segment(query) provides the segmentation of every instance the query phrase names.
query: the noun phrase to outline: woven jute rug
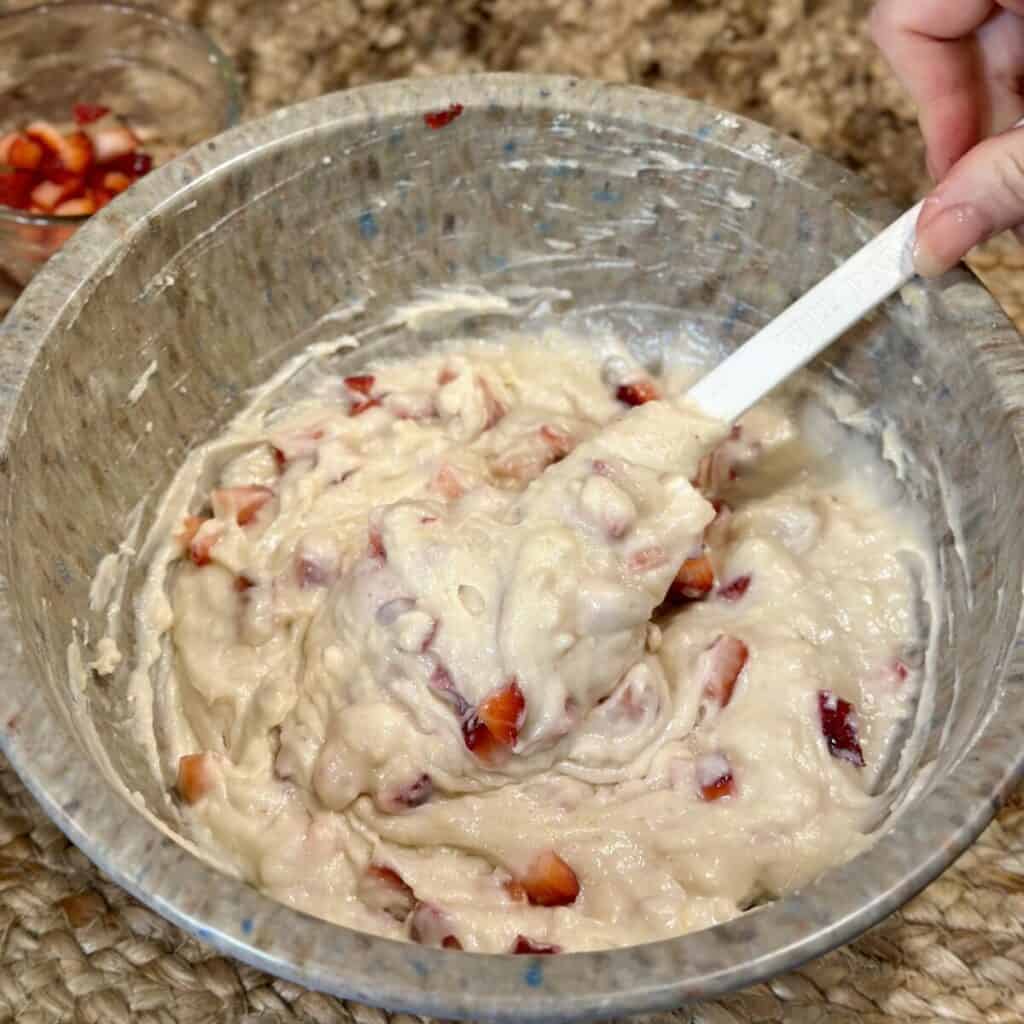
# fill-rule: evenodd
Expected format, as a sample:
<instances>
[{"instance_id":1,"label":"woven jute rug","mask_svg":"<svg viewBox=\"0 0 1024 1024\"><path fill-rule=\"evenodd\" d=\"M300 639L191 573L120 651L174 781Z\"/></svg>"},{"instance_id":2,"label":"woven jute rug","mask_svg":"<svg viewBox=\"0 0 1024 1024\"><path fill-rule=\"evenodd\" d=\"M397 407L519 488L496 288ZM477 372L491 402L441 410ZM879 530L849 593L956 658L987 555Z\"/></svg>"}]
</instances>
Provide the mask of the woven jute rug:
<instances>
[{"instance_id":1,"label":"woven jute rug","mask_svg":"<svg viewBox=\"0 0 1024 1024\"><path fill-rule=\"evenodd\" d=\"M245 79L250 114L347 85L404 75L487 69L559 72L635 82L687 94L775 125L866 174L898 200L906 201L923 188L919 142L912 110L866 38L864 20L869 0L486 0L150 0L208 30L236 61ZM411 1023L412 1019L314 994L217 955L136 902L104 878L49 822L0 758L0 1021L171 1024L283 1022ZM1024 1024L1024 789L961 860L915 900L858 941L789 975L720 1001L646 1019L647 1024L738 1024L775 1021L797 1024L891 1024L908 1021ZM1024 249L1009 235L972 254L971 265L1024 333ZM0 280L0 315L10 298Z\"/></svg>"}]
</instances>

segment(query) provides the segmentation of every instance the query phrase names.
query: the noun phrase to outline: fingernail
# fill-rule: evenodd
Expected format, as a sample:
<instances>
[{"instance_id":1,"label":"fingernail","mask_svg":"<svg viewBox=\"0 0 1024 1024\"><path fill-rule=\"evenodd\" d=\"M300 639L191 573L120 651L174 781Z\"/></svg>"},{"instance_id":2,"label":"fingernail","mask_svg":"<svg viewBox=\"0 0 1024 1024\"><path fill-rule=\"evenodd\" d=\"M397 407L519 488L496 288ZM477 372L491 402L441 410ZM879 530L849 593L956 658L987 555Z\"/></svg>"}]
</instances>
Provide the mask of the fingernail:
<instances>
[{"instance_id":1,"label":"fingernail","mask_svg":"<svg viewBox=\"0 0 1024 1024\"><path fill-rule=\"evenodd\" d=\"M973 204L959 204L942 208L937 202L930 207L927 202L918 220L914 250L914 262L917 273L924 277L936 277L948 271L960 261L968 250L988 235L988 230L981 212Z\"/></svg>"}]
</instances>

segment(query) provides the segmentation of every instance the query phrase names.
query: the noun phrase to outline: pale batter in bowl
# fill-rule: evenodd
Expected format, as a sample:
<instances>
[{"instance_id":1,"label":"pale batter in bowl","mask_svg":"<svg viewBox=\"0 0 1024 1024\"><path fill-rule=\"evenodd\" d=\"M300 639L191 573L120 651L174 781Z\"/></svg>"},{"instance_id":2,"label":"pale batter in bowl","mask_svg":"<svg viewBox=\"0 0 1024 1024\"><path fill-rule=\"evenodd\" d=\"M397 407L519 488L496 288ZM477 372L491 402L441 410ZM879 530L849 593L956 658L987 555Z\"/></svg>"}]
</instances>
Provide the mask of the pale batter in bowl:
<instances>
[{"instance_id":1,"label":"pale batter in bowl","mask_svg":"<svg viewBox=\"0 0 1024 1024\"><path fill-rule=\"evenodd\" d=\"M782 399L762 404L731 430L685 406L683 373L653 379L623 353L559 341L510 339L504 344L467 343L405 362L371 365L358 377L315 372L300 398L249 414L192 459L176 489L181 512L153 563L138 625L143 668L160 663L154 722L163 767L201 846L277 899L329 920L382 935L477 952L555 952L630 945L708 927L810 879L868 846L879 803L871 792L916 696L919 668L914 561L926 557L918 532L855 471L814 451Z\"/></svg>"}]
</instances>

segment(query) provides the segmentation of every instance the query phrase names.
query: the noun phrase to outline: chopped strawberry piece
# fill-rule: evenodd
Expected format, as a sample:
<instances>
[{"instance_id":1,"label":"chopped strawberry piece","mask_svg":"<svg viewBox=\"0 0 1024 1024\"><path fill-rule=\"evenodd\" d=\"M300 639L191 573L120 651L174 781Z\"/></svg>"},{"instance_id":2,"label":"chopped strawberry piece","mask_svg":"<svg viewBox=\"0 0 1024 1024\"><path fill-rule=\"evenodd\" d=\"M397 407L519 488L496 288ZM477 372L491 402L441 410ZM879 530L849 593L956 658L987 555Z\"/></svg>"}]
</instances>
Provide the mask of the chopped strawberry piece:
<instances>
[{"instance_id":1,"label":"chopped strawberry piece","mask_svg":"<svg viewBox=\"0 0 1024 1024\"><path fill-rule=\"evenodd\" d=\"M539 433L541 438L551 451L552 462L557 462L564 458L571 453L574 447L573 437L556 427L545 424L540 427Z\"/></svg>"},{"instance_id":2,"label":"chopped strawberry piece","mask_svg":"<svg viewBox=\"0 0 1024 1024\"><path fill-rule=\"evenodd\" d=\"M42 162L44 154L44 149L38 142L21 133L15 133L0 139L0 162L19 170L36 170Z\"/></svg>"},{"instance_id":3,"label":"chopped strawberry piece","mask_svg":"<svg viewBox=\"0 0 1024 1024\"><path fill-rule=\"evenodd\" d=\"M23 210L28 208L31 202L31 195L35 182L34 176L30 172L24 171L0 172L0 205Z\"/></svg>"},{"instance_id":4,"label":"chopped strawberry piece","mask_svg":"<svg viewBox=\"0 0 1024 1024\"><path fill-rule=\"evenodd\" d=\"M120 171L108 171L103 174L102 181L102 187L111 193L118 194L126 190L135 182L131 176Z\"/></svg>"},{"instance_id":5,"label":"chopped strawberry piece","mask_svg":"<svg viewBox=\"0 0 1024 1024\"><path fill-rule=\"evenodd\" d=\"M375 407L379 407L381 403L378 399L370 398L355 403L350 410L349 415L353 417L358 416L370 409Z\"/></svg>"},{"instance_id":6,"label":"chopped strawberry piece","mask_svg":"<svg viewBox=\"0 0 1024 1024\"><path fill-rule=\"evenodd\" d=\"M708 595L714 584L714 572L710 558L705 554L685 559L669 588L668 596L671 601L680 603L702 599Z\"/></svg>"},{"instance_id":7,"label":"chopped strawberry piece","mask_svg":"<svg viewBox=\"0 0 1024 1024\"><path fill-rule=\"evenodd\" d=\"M179 759L177 777L175 788L182 800L191 805L196 803L212 790L214 781L211 770L210 755L203 753L184 755Z\"/></svg>"},{"instance_id":8,"label":"chopped strawberry piece","mask_svg":"<svg viewBox=\"0 0 1024 1024\"><path fill-rule=\"evenodd\" d=\"M375 384L375 377L372 375L356 375L344 378L344 385L350 390L366 396L370 395Z\"/></svg>"},{"instance_id":9,"label":"chopped strawberry piece","mask_svg":"<svg viewBox=\"0 0 1024 1024\"><path fill-rule=\"evenodd\" d=\"M458 375L454 370L449 367L444 367L439 371L437 381L438 385L443 387L455 380Z\"/></svg>"},{"instance_id":10,"label":"chopped strawberry piece","mask_svg":"<svg viewBox=\"0 0 1024 1024\"><path fill-rule=\"evenodd\" d=\"M83 179L76 177L68 177L63 182L47 179L40 182L32 190L30 198L33 205L48 213L54 212L57 207L69 199L76 198L81 195L84 185Z\"/></svg>"},{"instance_id":11,"label":"chopped strawberry piece","mask_svg":"<svg viewBox=\"0 0 1024 1024\"><path fill-rule=\"evenodd\" d=\"M738 600L745 595L750 585L752 578L750 574L745 574L737 577L733 580L719 589L718 595L724 599L730 601L734 601Z\"/></svg>"},{"instance_id":12,"label":"chopped strawberry piece","mask_svg":"<svg viewBox=\"0 0 1024 1024\"><path fill-rule=\"evenodd\" d=\"M548 907L569 905L576 900L580 891L580 885L574 870L554 851L545 851L536 858L520 881L530 903Z\"/></svg>"},{"instance_id":13,"label":"chopped strawberry piece","mask_svg":"<svg viewBox=\"0 0 1024 1024\"><path fill-rule=\"evenodd\" d=\"M512 680L496 692L487 697L477 708L477 715L499 743L510 746L516 742L519 730L525 717L525 698L516 680Z\"/></svg>"},{"instance_id":14,"label":"chopped strawberry piece","mask_svg":"<svg viewBox=\"0 0 1024 1024\"><path fill-rule=\"evenodd\" d=\"M211 494L211 501L215 510L219 516L233 517L239 526L244 526L252 522L259 510L271 500L273 492L265 486L248 485L215 489Z\"/></svg>"},{"instance_id":15,"label":"chopped strawberry piece","mask_svg":"<svg viewBox=\"0 0 1024 1024\"><path fill-rule=\"evenodd\" d=\"M746 664L749 652L745 643L737 638L726 635L720 635L706 652L706 666L703 692L705 697L722 708L726 707L732 699L738 677Z\"/></svg>"},{"instance_id":16,"label":"chopped strawberry piece","mask_svg":"<svg viewBox=\"0 0 1024 1024\"><path fill-rule=\"evenodd\" d=\"M64 145L59 155L63 168L69 172L76 175L84 174L93 162L93 147L90 138L83 132L77 131L71 133L64 137Z\"/></svg>"},{"instance_id":17,"label":"chopped strawberry piece","mask_svg":"<svg viewBox=\"0 0 1024 1024\"><path fill-rule=\"evenodd\" d=\"M91 216L96 210L96 205L92 198L88 196L75 198L66 200L60 203L54 208L53 213L58 216Z\"/></svg>"},{"instance_id":18,"label":"chopped strawberry piece","mask_svg":"<svg viewBox=\"0 0 1024 1024\"><path fill-rule=\"evenodd\" d=\"M858 724L856 710L852 704L827 690L821 690L818 694L819 712L821 728L831 755L859 767L866 766L858 736Z\"/></svg>"},{"instance_id":19,"label":"chopped strawberry piece","mask_svg":"<svg viewBox=\"0 0 1024 1024\"><path fill-rule=\"evenodd\" d=\"M131 130L123 126L114 126L95 131L92 135L92 143L95 155L95 161L100 164L110 164L122 158L134 155L138 147L138 140ZM116 169L121 170L126 170L119 165Z\"/></svg>"},{"instance_id":20,"label":"chopped strawberry piece","mask_svg":"<svg viewBox=\"0 0 1024 1024\"><path fill-rule=\"evenodd\" d=\"M55 159L57 167L76 176L84 174L93 163L94 155L92 142L84 132L75 131L63 136L51 123L36 120L25 129L25 135L42 147L45 151L39 165L42 173L51 178Z\"/></svg>"},{"instance_id":21,"label":"chopped strawberry piece","mask_svg":"<svg viewBox=\"0 0 1024 1024\"><path fill-rule=\"evenodd\" d=\"M473 714L469 715L463 724L463 735L467 748L483 761L493 761L513 747L518 738L519 730L525 717L525 698L515 678L507 684L484 699Z\"/></svg>"},{"instance_id":22,"label":"chopped strawberry piece","mask_svg":"<svg viewBox=\"0 0 1024 1024\"><path fill-rule=\"evenodd\" d=\"M141 152L132 152L103 162L106 170L120 171L134 178L142 177L153 169L153 158L149 154Z\"/></svg>"},{"instance_id":23,"label":"chopped strawberry piece","mask_svg":"<svg viewBox=\"0 0 1024 1024\"><path fill-rule=\"evenodd\" d=\"M75 103L72 109L73 117L77 125L85 125L93 123L101 119L105 116L110 113L110 108L102 105L90 103Z\"/></svg>"},{"instance_id":24,"label":"chopped strawberry piece","mask_svg":"<svg viewBox=\"0 0 1024 1024\"><path fill-rule=\"evenodd\" d=\"M712 753L700 757L696 763L697 784L702 800L711 802L736 794L736 786L731 766L723 753Z\"/></svg>"},{"instance_id":25,"label":"chopped strawberry piece","mask_svg":"<svg viewBox=\"0 0 1024 1024\"><path fill-rule=\"evenodd\" d=\"M59 159L64 145L64 136L54 125L45 121L32 121L25 130L25 134L40 144L48 151Z\"/></svg>"},{"instance_id":26,"label":"chopped strawberry piece","mask_svg":"<svg viewBox=\"0 0 1024 1024\"><path fill-rule=\"evenodd\" d=\"M462 951L463 947L459 940L453 935L446 935L441 942L442 948Z\"/></svg>"},{"instance_id":27,"label":"chopped strawberry piece","mask_svg":"<svg viewBox=\"0 0 1024 1024\"><path fill-rule=\"evenodd\" d=\"M652 401L658 400L660 396L656 387L650 379L643 379L619 385L616 390L616 398L627 405L636 406Z\"/></svg>"},{"instance_id":28,"label":"chopped strawberry piece","mask_svg":"<svg viewBox=\"0 0 1024 1024\"><path fill-rule=\"evenodd\" d=\"M241 574L235 577L233 588L238 593L244 593L255 586L255 581L246 575Z\"/></svg>"},{"instance_id":29,"label":"chopped strawberry piece","mask_svg":"<svg viewBox=\"0 0 1024 1024\"><path fill-rule=\"evenodd\" d=\"M358 893L363 902L375 909L385 912L399 921L404 921L413 910L416 904L415 892L394 869L384 865L372 863L367 866L358 888Z\"/></svg>"},{"instance_id":30,"label":"chopped strawberry piece","mask_svg":"<svg viewBox=\"0 0 1024 1024\"><path fill-rule=\"evenodd\" d=\"M428 128L432 130L438 130L444 128L450 124L463 113L464 108L461 103L455 102L444 109L424 114L424 121Z\"/></svg>"},{"instance_id":31,"label":"chopped strawberry piece","mask_svg":"<svg viewBox=\"0 0 1024 1024\"><path fill-rule=\"evenodd\" d=\"M393 798L393 802L403 808L410 809L422 806L429 801L433 793L433 783L430 775L424 773L397 791Z\"/></svg>"},{"instance_id":32,"label":"chopped strawberry piece","mask_svg":"<svg viewBox=\"0 0 1024 1024\"><path fill-rule=\"evenodd\" d=\"M520 933L516 938L511 950L512 954L552 955L561 953L561 947L555 945L539 943L524 936Z\"/></svg>"}]
</instances>

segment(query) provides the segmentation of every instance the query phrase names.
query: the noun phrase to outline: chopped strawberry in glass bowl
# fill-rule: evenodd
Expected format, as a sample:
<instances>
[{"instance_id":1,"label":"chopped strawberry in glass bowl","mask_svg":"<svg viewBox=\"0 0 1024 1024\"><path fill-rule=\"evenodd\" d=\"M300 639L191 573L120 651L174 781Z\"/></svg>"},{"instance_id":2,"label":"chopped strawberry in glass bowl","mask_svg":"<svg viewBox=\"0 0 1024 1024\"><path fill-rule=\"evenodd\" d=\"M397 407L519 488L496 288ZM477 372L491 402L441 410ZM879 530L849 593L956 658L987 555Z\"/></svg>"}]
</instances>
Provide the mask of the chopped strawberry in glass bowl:
<instances>
[{"instance_id":1,"label":"chopped strawberry in glass bowl","mask_svg":"<svg viewBox=\"0 0 1024 1024\"><path fill-rule=\"evenodd\" d=\"M113 2L43 3L0 15L0 162L0 282L11 292L23 286L84 220L101 210L156 165L236 123L240 115L240 93L230 62L202 33L146 8Z\"/></svg>"}]
</instances>

